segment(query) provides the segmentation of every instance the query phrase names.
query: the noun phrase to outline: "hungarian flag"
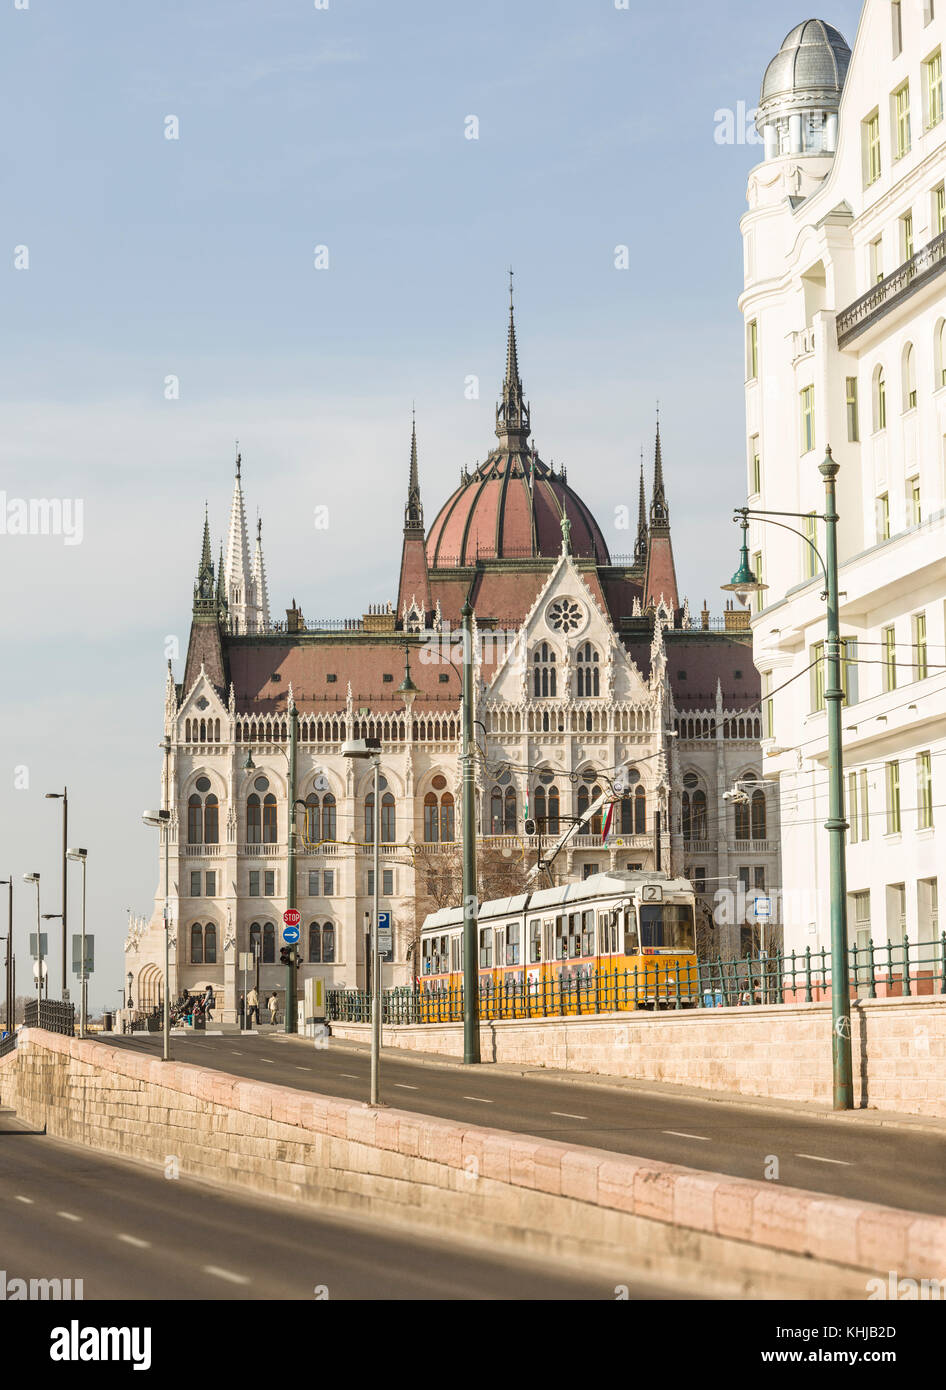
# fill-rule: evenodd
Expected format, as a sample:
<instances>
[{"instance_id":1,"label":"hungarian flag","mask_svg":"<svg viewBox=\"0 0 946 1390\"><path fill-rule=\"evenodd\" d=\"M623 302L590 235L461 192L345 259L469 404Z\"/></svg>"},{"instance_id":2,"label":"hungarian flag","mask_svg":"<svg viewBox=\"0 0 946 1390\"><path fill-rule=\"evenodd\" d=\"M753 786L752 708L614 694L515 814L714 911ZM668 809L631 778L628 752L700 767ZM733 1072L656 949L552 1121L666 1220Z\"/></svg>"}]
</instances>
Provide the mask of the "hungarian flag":
<instances>
[{"instance_id":1,"label":"hungarian flag","mask_svg":"<svg viewBox=\"0 0 946 1390\"><path fill-rule=\"evenodd\" d=\"M609 804L606 818L603 827L602 838L606 839L608 836L613 816L614 806L613 802Z\"/></svg>"}]
</instances>

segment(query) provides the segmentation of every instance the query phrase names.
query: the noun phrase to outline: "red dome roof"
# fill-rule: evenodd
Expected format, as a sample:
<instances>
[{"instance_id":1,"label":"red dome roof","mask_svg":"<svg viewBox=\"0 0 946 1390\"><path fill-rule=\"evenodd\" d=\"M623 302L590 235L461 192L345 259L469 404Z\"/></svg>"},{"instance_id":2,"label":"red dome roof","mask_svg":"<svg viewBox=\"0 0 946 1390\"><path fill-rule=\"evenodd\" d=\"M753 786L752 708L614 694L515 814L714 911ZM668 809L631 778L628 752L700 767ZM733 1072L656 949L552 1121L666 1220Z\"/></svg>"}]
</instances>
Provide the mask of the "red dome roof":
<instances>
[{"instance_id":1,"label":"red dome roof","mask_svg":"<svg viewBox=\"0 0 946 1390\"><path fill-rule=\"evenodd\" d=\"M607 546L593 515L561 475L527 451L510 451L500 448L463 481L439 512L427 536L427 557L430 568L473 563L476 559L556 556L562 552L562 517L570 522L570 547L573 555L594 557L601 564L611 563Z\"/></svg>"}]
</instances>

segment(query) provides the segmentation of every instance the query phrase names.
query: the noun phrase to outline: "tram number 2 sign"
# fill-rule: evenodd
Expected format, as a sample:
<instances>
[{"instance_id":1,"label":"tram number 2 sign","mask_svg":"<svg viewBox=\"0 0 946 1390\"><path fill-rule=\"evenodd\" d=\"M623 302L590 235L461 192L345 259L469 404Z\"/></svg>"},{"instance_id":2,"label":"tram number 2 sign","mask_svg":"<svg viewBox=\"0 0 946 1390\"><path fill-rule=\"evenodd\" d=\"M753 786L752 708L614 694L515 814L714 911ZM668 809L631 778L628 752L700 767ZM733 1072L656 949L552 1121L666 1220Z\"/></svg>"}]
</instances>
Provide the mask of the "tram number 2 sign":
<instances>
[{"instance_id":1,"label":"tram number 2 sign","mask_svg":"<svg viewBox=\"0 0 946 1390\"><path fill-rule=\"evenodd\" d=\"M644 884L641 889L641 902L662 902L663 894L662 885L656 884Z\"/></svg>"}]
</instances>

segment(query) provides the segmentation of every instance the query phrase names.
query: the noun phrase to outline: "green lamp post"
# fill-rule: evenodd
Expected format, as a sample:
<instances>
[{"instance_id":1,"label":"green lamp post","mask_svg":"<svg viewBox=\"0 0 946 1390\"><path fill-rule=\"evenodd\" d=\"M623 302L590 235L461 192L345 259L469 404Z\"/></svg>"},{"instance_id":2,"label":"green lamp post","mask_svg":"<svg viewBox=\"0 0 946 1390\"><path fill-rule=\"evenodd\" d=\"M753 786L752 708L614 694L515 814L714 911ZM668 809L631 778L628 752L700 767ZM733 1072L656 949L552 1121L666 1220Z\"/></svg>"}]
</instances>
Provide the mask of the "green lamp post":
<instances>
[{"instance_id":1,"label":"green lamp post","mask_svg":"<svg viewBox=\"0 0 946 1390\"><path fill-rule=\"evenodd\" d=\"M829 816L825 824L829 837L833 1105L835 1110L853 1109L853 1086L847 920L846 849L845 835L848 827L844 814L843 761L841 711L844 699L839 613L836 481L839 470L829 447L819 470L825 482L826 512L819 517L826 525L826 544L823 558L809 535L772 518L785 517L806 520L811 514L737 508L734 518L744 529L739 566L729 584L721 586L724 591L734 592L744 603L749 594L767 589L749 567L747 536L750 517L781 527L800 537L812 548L824 571L827 615L827 638L825 652L827 679L824 695L827 712L829 772Z\"/></svg>"}]
</instances>

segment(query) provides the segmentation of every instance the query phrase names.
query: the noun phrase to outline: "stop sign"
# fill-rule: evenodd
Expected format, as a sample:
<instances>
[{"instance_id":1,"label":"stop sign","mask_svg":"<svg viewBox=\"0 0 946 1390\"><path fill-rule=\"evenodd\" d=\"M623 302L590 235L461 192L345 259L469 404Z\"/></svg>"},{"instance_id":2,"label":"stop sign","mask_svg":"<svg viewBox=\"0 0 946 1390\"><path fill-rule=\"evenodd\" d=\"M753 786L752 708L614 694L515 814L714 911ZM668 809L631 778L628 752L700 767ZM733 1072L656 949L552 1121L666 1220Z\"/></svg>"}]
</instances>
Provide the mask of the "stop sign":
<instances>
[{"instance_id":1,"label":"stop sign","mask_svg":"<svg viewBox=\"0 0 946 1390\"><path fill-rule=\"evenodd\" d=\"M294 909L287 909L283 914L283 920L285 925L290 926L297 926L301 920L301 915L300 910Z\"/></svg>"}]
</instances>

